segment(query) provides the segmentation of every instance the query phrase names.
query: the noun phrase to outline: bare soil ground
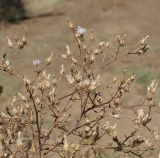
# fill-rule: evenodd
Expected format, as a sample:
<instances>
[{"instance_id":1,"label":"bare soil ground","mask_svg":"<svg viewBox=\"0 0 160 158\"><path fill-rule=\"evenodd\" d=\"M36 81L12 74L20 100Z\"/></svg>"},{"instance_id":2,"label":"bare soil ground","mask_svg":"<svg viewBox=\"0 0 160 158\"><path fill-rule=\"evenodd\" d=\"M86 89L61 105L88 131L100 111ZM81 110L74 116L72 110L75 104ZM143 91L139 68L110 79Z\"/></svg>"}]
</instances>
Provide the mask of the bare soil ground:
<instances>
[{"instance_id":1,"label":"bare soil ground","mask_svg":"<svg viewBox=\"0 0 160 158\"><path fill-rule=\"evenodd\" d=\"M9 35L13 36L15 35L20 36L27 31L29 40L28 45L21 54L19 59L13 54L9 54L9 57L13 60L12 64L18 64L17 70L23 73L27 73L32 77L32 59L38 57L43 61L49 55L52 50L58 55L64 52L66 44L69 44L76 55L77 51L74 46L74 42L66 24L66 18L70 19L77 25L84 26L88 31L93 29L98 40L102 40L111 41L111 45L115 48L114 42L117 34L127 34L127 39L128 49L146 35L150 35L150 47L149 53L144 56L127 58L120 61L104 70L97 68L97 71L106 82L117 73L120 73L124 68L128 68L128 71L136 73L137 79L138 89L133 91L133 93L140 94L144 94L144 88L154 77L159 81L160 73L159 61L160 57L160 1L158 0L69 0L57 2L46 0L46 4L40 0L33 0L43 5L38 7L31 4L33 1L27 2L27 7L30 15L34 15L36 17L23 21L19 24L2 26L0 30L0 42L1 48L0 55L1 55L8 50L6 44L6 36ZM19 83L15 78L9 79L4 73L0 77L0 81L4 86L4 92L0 98L1 103L6 103L7 101L15 92L23 87L22 83ZM60 65L64 62L61 60L57 60L56 56L54 62L50 68L51 73L52 72L58 73ZM35 15L44 15L42 14L49 13L48 16L41 16L37 17ZM62 93L68 90L66 88ZM38 8L36 12L35 6ZM68 86L64 84L60 86ZM45 8L41 7L45 5Z\"/></svg>"}]
</instances>

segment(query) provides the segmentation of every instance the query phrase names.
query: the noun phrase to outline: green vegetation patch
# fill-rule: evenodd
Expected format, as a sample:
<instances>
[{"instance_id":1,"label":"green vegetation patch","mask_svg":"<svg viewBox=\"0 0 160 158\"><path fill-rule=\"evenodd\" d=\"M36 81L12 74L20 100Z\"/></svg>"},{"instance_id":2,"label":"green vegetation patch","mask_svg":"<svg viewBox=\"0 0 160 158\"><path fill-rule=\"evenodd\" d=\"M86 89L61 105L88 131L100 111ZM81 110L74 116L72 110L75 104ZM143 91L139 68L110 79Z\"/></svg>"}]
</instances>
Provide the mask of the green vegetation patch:
<instances>
[{"instance_id":1,"label":"green vegetation patch","mask_svg":"<svg viewBox=\"0 0 160 158\"><path fill-rule=\"evenodd\" d=\"M134 73L136 77L136 82L140 84L142 84L146 86L152 81L152 80L157 78L157 75L152 68L147 65L138 65L136 66L131 67L127 70L129 71L127 72Z\"/></svg>"}]
</instances>

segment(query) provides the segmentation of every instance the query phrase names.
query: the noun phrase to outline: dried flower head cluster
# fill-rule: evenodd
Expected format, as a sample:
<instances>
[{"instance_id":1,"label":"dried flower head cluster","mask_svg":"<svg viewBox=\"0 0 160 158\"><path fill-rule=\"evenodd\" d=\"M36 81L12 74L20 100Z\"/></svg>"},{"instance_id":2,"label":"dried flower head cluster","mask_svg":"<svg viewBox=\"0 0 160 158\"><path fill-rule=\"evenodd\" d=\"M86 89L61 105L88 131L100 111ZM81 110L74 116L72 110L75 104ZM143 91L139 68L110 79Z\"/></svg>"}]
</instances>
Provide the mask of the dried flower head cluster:
<instances>
[{"instance_id":1,"label":"dried flower head cluster","mask_svg":"<svg viewBox=\"0 0 160 158\"><path fill-rule=\"evenodd\" d=\"M35 75L32 79L24 74L22 75L14 69L7 58L7 54L4 54L0 62L0 70L18 78L24 83L24 91L16 93L11 102L11 105L7 107L5 112L0 112L0 157L18 158L23 157L29 158L55 157L71 158L78 157L87 158L91 157L98 158L107 157L105 154L111 150L117 153L123 153L124 157L129 157L133 155L137 157L144 158L147 152L158 151L159 133L158 129L154 127L154 113L158 113L160 107L155 98L158 85L154 79L147 89L146 96L137 103L139 104L133 104L132 100L126 105L123 98L131 92L135 78L134 74L130 74L124 69L122 76L115 76L111 82L103 80L100 74L95 71L95 67L99 65L103 69L126 56L139 55L144 55L149 48L147 42L148 36L144 37L133 49L124 54L120 53L122 47L126 46L126 35L118 35L116 39L117 43L117 47L110 61L106 58L108 54L106 52L110 47L109 41L104 41L96 42L93 32L89 33L85 28L78 26L74 26L71 21L68 21L69 28L73 34L77 47L79 53L75 57L68 45L66 45L66 51L59 56L68 62L70 66L61 65L60 70L58 75L49 73L46 68L51 64L54 57L53 53L43 62L39 59L33 59L33 71ZM23 49L27 42L26 36L19 39L7 37L8 45L11 49L15 48L19 50ZM58 92L64 89L59 89L61 82L67 82L70 88L68 88L65 95ZM89 34L89 42L93 48L88 48L85 43L87 34ZM130 128L123 130L127 121ZM105 89L102 85L106 82L110 83ZM98 57L102 59L101 66L97 61Z\"/></svg>"}]
</instances>

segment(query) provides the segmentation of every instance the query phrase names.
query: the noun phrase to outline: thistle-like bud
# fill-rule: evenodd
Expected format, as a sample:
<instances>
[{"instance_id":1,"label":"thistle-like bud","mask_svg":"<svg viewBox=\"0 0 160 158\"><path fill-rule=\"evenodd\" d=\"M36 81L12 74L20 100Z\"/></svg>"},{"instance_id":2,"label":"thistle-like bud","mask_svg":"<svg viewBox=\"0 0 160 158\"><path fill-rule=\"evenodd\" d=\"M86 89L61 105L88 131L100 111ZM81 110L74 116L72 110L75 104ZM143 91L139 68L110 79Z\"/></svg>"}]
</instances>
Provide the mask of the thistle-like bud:
<instances>
[{"instance_id":1,"label":"thistle-like bud","mask_svg":"<svg viewBox=\"0 0 160 158\"><path fill-rule=\"evenodd\" d=\"M68 136L64 135L63 148L63 149L66 153L69 149L69 144L67 138L67 137Z\"/></svg>"},{"instance_id":2,"label":"thistle-like bud","mask_svg":"<svg viewBox=\"0 0 160 158\"><path fill-rule=\"evenodd\" d=\"M144 45L146 41L150 36L148 35L146 36L141 40L139 44L142 45Z\"/></svg>"},{"instance_id":3,"label":"thistle-like bud","mask_svg":"<svg viewBox=\"0 0 160 158\"><path fill-rule=\"evenodd\" d=\"M52 51L50 55L46 60L48 65L51 64L53 57L53 53Z\"/></svg>"},{"instance_id":4,"label":"thistle-like bud","mask_svg":"<svg viewBox=\"0 0 160 158\"><path fill-rule=\"evenodd\" d=\"M9 48L13 48L13 43L10 37L9 36L5 37L7 38L7 40Z\"/></svg>"}]
</instances>

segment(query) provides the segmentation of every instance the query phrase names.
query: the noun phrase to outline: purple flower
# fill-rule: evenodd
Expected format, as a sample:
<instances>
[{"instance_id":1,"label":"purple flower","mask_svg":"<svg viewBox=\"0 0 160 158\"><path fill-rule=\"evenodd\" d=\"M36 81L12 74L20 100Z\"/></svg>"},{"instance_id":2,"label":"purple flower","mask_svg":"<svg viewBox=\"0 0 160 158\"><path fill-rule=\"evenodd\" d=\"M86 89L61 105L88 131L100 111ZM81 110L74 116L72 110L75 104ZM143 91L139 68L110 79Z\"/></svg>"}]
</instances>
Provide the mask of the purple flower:
<instances>
[{"instance_id":1,"label":"purple flower","mask_svg":"<svg viewBox=\"0 0 160 158\"><path fill-rule=\"evenodd\" d=\"M35 66L37 66L42 62L38 59L33 59L33 65Z\"/></svg>"},{"instance_id":2,"label":"purple flower","mask_svg":"<svg viewBox=\"0 0 160 158\"><path fill-rule=\"evenodd\" d=\"M81 35L85 34L87 30L84 28L80 26L78 26L76 32L77 34Z\"/></svg>"}]
</instances>

